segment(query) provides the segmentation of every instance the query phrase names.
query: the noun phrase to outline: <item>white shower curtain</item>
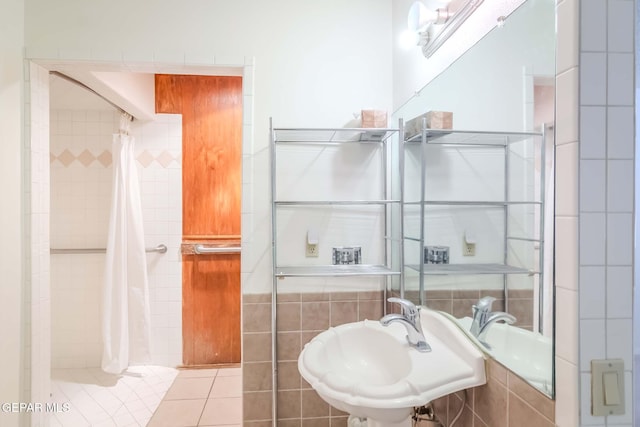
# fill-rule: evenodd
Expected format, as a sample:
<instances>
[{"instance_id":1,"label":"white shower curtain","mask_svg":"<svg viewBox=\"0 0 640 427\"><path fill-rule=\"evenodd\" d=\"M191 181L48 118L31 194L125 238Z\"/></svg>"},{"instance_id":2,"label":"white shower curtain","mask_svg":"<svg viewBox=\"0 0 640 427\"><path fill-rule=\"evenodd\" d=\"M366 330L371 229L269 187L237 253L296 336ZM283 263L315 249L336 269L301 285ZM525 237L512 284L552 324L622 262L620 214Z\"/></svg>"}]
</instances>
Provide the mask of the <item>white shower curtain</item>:
<instances>
[{"instance_id":1,"label":"white shower curtain","mask_svg":"<svg viewBox=\"0 0 640 427\"><path fill-rule=\"evenodd\" d=\"M102 369L106 372L116 374L123 372L129 365L149 363L150 359L150 341L149 332L150 318L147 271L140 193L134 154L134 138L128 135L129 117L124 115L121 120L121 131L113 136L113 184L109 231L106 256L102 306L102 322L103 344Z\"/></svg>"}]
</instances>

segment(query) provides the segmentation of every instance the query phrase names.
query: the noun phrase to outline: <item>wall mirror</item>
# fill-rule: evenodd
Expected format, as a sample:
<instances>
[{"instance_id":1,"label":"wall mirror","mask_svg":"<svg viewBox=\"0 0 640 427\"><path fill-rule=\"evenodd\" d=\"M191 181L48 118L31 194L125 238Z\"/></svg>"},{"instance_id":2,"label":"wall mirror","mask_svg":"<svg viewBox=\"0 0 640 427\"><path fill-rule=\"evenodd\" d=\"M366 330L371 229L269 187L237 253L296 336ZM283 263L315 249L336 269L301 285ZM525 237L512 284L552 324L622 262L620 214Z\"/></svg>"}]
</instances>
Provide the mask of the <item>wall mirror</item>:
<instances>
[{"instance_id":1,"label":"wall mirror","mask_svg":"<svg viewBox=\"0 0 640 427\"><path fill-rule=\"evenodd\" d=\"M404 241L404 295L415 302L448 313L469 331L473 308L483 296L494 298L491 312L507 312L517 319L511 327L498 323L482 338L491 355L551 398L554 392L553 371L553 214L554 152L555 0L526 0L507 17L501 17L497 26L394 112L394 118L407 121L431 111L452 112L452 131L436 132L411 146L405 139L400 148L405 204L401 231ZM437 250L431 260L423 246L447 247L449 267L430 274L415 265L442 262ZM507 264L521 269L514 274L502 270L480 271L470 265ZM461 144L472 130L484 142L477 146ZM426 207L424 200L430 197L439 202ZM464 270L451 273L454 264ZM468 243L473 245L473 253L469 253ZM411 200L422 201L411 206Z\"/></svg>"}]
</instances>

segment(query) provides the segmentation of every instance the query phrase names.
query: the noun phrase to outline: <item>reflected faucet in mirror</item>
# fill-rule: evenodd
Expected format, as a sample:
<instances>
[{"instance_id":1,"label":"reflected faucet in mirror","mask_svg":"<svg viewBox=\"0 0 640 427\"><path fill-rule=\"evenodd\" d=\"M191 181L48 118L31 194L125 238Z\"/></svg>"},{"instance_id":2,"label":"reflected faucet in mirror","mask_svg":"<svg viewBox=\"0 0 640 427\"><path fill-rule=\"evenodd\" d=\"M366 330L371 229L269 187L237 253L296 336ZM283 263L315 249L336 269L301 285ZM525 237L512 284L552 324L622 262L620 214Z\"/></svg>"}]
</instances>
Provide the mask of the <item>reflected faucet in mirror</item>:
<instances>
[{"instance_id":1,"label":"reflected faucet in mirror","mask_svg":"<svg viewBox=\"0 0 640 427\"><path fill-rule=\"evenodd\" d=\"M473 316L472 322L470 330L471 334L477 338L483 345L488 346L488 345L485 341L485 337L491 325L498 321L504 321L505 323L512 324L516 322L516 318L511 314L504 312L492 312L492 305L496 298L487 296L480 299L476 304L472 306Z\"/></svg>"},{"instance_id":2,"label":"reflected faucet in mirror","mask_svg":"<svg viewBox=\"0 0 640 427\"><path fill-rule=\"evenodd\" d=\"M386 315L380 319L380 323L385 327L395 322L399 322L404 325L407 330L407 340L411 346L421 352L430 352L432 347L427 343L423 333L420 318L420 308L408 300L394 297L388 298L389 303L398 303L401 307L402 313L400 314L395 313Z\"/></svg>"}]
</instances>

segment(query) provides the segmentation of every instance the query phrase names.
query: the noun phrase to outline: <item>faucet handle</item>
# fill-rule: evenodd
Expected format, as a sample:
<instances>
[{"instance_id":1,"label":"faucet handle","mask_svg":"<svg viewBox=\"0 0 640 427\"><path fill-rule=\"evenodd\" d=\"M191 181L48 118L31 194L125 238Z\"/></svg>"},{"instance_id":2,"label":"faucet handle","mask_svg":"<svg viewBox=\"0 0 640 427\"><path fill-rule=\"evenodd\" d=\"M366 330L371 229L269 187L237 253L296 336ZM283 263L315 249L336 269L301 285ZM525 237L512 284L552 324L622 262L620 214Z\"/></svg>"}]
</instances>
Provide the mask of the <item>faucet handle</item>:
<instances>
[{"instance_id":1,"label":"faucet handle","mask_svg":"<svg viewBox=\"0 0 640 427\"><path fill-rule=\"evenodd\" d=\"M495 297L487 296L480 298L477 303L472 306L474 316L477 311L488 313L491 312L493 303L496 299Z\"/></svg>"},{"instance_id":2,"label":"faucet handle","mask_svg":"<svg viewBox=\"0 0 640 427\"><path fill-rule=\"evenodd\" d=\"M419 308L412 302L408 300L400 298L395 297L391 297L386 300L391 303L396 303L400 305L402 309L402 313L407 316L411 317L415 317L419 312Z\"/></svg>"}]
</instances>

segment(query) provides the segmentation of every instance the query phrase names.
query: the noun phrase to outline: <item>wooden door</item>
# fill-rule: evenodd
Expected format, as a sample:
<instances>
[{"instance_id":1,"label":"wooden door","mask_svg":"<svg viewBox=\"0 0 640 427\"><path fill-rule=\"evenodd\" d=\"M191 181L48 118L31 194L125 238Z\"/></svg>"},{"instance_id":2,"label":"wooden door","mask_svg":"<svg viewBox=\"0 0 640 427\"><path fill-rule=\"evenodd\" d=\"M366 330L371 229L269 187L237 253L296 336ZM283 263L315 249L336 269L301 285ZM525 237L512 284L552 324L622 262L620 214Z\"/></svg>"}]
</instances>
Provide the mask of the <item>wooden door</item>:
<instances>
[{"instance_id":1,"label":"wooden door","mask_svg":"<svg viewBox=\"0 0 640 427\"><path fill-rule=\"evenodd\" d=\"M188 366L216 364L239 363L241 359L240 310L240 253L228 253L205 255L196 255L195 246L216 247L240 246L241 201L242 77L212 76L156 75L156 113L182 113L182 172L183 242L182 246L183 278L183 363Z\"/></svg>"}]
</instances>

